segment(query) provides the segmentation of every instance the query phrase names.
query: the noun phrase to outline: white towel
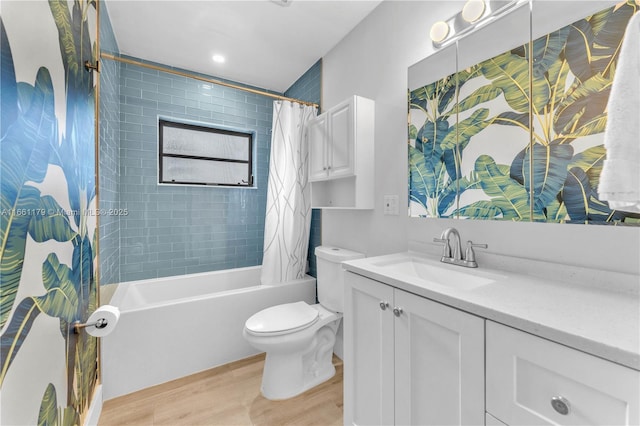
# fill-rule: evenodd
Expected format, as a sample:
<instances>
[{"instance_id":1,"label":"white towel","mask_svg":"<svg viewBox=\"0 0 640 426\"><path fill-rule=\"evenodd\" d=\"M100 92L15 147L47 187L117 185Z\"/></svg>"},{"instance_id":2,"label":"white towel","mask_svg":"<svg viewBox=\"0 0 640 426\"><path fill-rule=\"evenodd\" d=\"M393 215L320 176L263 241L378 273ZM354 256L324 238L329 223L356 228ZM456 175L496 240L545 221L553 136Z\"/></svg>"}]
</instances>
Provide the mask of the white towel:
<instances>
[{"instance_id":1,"label":"white towel","mask_svg":"<svg viewBox=\"0 0 640 426\"><path fill-rule=\"evenodd\" d=\"M598 191L601 200L607 200L612 209L634 212L640 212L640 12L630 19L623 42L608 104L608 118L605 134L605 146L607 153L600 179Z\"/></svg>"}]
</instances>

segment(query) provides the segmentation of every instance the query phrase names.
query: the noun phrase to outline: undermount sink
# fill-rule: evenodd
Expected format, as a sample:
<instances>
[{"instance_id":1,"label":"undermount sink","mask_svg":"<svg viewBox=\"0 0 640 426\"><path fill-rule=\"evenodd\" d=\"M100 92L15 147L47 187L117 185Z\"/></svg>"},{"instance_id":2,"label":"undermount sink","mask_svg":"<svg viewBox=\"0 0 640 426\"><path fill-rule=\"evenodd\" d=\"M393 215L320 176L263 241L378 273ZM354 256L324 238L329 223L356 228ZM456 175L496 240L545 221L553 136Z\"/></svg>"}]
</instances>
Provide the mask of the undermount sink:
<instances>
[{"instance_id":1,"label":"undermount sink","mask_svg":"<svg viewBox=\"0 0 640 426\"><path fill-rule=\"evenodd\" d=\"M420 258L406 253L395 258L380 260L371 264L382 269L390 276L396 276L400 279L404 278L412 278L422 280L429 283L441 286L464 290L471 290L489 284L496 282L500 277L475 269L470 269L468 272L461 267L453 265L440 264L439 262Z\"/></svg>"}]
</instances>

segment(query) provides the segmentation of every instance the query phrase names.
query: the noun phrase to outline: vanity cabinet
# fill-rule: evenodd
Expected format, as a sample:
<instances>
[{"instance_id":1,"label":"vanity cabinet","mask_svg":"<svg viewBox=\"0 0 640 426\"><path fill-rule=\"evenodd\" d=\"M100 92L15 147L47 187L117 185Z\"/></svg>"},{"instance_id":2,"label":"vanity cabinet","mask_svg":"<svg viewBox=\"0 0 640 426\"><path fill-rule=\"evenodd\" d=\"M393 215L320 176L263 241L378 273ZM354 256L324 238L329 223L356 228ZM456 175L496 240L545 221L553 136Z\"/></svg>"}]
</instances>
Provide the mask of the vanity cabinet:
<instances>
[{"instance_id":1,"label":"vanity cabinet","mask_svg":"<svg viewBox=\"0 0 640 426\"><path fill-rule=\"evenodd\" d=\"M310 121L308 128L309 148L309 180L311 182L312 208L344 208L367 209L373 208L374 131L375 111L374 101L358 96L354 96L331 108Z\"/></svg>"},{"instance_id":2,"label":"vanity cabinet","mask_svg":"<svg viewBox=\"0 0 640 426\"><path fill-rule=\"evenodd\" d=\"M344 342L344 379L345 387L344 424L411 424L430 425L453 424L485 424L484 393L484 319L347 271L345 285Z\"/></svg>"},{"instance_id":3,"label":"vanity cabinet","mask_svg":"<svg viewBox=\"0 0 640 426\"><path fill-rule=\"evenodd\" d=\"M486 322L486 411L493 417L508 425L542 424L567 425L636 425L640 423L640 372L491 321Z\"/></svg>"}]
</instances>

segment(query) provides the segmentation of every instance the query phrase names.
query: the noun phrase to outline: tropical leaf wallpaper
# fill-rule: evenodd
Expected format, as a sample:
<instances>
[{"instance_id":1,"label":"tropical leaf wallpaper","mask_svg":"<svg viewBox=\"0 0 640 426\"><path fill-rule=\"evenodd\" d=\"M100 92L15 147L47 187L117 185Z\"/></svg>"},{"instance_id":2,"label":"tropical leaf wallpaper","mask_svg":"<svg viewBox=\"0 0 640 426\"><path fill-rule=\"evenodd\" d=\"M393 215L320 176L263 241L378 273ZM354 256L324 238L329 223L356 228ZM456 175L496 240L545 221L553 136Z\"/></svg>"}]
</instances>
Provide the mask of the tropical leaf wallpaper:
<instances>
[{"instance_id":1,"label":"tropical leaf wallpaper","mask_svg":"<svg viewBox=\"0 0 640 426\"><path fill-rule=\"evenodd\" d=\"M603 145L607 113L606 108L626 25L639 6L636 1L630 0L596 13L528 43L409 92L409 212L415 216L498 220L639 225L640 216L610 209L607 203L598 199L598 184L606 151Z\"/></svg>"},{"instance_id":2,"label":"tropical leaf wallpaper","mask_svg":"<svg viewBox=\"0 0 640 426\"><path fill-rule=\"evenodd\" d=\"M3 424L79 424L89 405L97 378L97 341L86 333L74 334L71 325L76 321L84 322L97 306L95 272L96 191L95 178L95 89L94 73L85 70L84 61L96 62L96 5L94 1L80 0L70 1L50 0L46 2L3 2L0 20L1 42L1 68L0 179L1 185L0 228L0 383ZM58 47L52 51L42 42L41 48L28 52L14 50L19 46L24 50L25 31L40 40L47 40Z\"/></svg>"}]
</instances>

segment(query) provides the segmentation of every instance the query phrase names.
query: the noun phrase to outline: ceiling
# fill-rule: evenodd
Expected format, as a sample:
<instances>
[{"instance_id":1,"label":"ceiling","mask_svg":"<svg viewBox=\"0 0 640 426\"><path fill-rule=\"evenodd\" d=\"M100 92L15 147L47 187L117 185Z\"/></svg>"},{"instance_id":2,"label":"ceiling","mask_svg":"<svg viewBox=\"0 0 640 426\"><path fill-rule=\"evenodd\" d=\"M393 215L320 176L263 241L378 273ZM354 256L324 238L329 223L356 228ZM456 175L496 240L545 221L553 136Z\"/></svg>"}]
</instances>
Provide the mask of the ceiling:
<instances>
[{"instance_id":1,"label":"ceiling","mask_svg":"<svg viewBox=\"0 0 640 426\"><path fill-rule=\"evenodd\" d=\"M364 0L285 0L286 5L276 0L228 0L188 1L166 0L107 0L106 5L121 54L128 55L155 62L284 93L308 68L329 51L381 2ZM223 55L227 60L222 65L211 60L214 54Z\"/></svg>"}]
</instances>

